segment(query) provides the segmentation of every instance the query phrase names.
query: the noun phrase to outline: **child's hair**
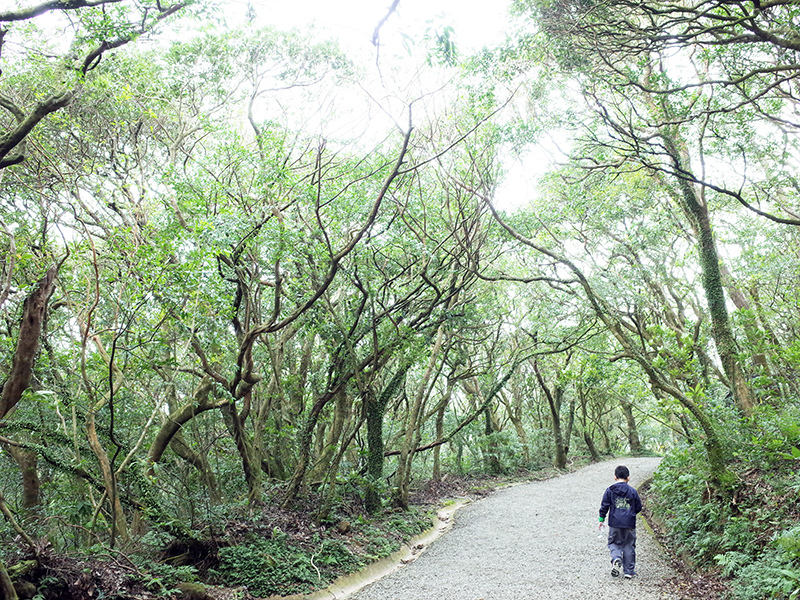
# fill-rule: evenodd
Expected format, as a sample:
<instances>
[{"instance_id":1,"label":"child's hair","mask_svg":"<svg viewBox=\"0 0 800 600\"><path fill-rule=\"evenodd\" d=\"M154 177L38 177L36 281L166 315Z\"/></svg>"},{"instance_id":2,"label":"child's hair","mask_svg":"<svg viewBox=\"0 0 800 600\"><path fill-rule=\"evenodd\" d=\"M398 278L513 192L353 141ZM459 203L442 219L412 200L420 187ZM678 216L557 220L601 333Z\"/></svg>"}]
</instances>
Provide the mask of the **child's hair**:
<instances>
[{"instance_id":1,"label":"child's hair","mask_svg":"<svg viewBox=\"0 0 800 600\"><path fill-rule=\"evenodd\" d=\"M615 472L615 478L620 480L629 479L630 474L629 469L625 466L621 465L616 467Z\"/></svg>"}]
</instances>

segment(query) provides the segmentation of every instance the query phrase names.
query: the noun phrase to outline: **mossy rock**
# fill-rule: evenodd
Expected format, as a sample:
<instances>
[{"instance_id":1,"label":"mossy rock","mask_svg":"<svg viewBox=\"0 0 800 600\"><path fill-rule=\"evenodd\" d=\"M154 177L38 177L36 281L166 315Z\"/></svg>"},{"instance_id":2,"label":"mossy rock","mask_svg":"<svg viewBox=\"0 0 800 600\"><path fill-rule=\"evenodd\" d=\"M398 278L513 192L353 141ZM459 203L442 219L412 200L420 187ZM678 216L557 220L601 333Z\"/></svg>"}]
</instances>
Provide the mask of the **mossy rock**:
<instances>
[{"instance_id":1,"label":"mossy rock","mask_svg":"<svg viewBox=\"0 0 800 600\"><path fill-rule=\"evenodd\" d=\"M9 576L13 581L21 578L31 572L38 567L39 564L37 560L25 560L10 566L6 568Z\"/></svg>"},{"instance_id":2,"label":"mossy rock","mask_svg":"<svg viewBox=\"0 0 800 600\"><path fill-rule=\"evenodd\" d=\"M180 584L176 587L181 593L182 600L214 600L213 596L209 595L207 591L206 586L201 583L191 583L185 582Z\"/></svg>"},{"instance_id":3,"label":"mossy rock","mask_svg":"<svg viewBox=\"0 0 800 600\"><path fill-rule=\"evenodd\" d=\"M14 582L14 588L16 592L17 596L20 600L26 600L34 598L38 591L36 586L32 583L28 581L22 580Z\"/></svg>"}]
</instances>

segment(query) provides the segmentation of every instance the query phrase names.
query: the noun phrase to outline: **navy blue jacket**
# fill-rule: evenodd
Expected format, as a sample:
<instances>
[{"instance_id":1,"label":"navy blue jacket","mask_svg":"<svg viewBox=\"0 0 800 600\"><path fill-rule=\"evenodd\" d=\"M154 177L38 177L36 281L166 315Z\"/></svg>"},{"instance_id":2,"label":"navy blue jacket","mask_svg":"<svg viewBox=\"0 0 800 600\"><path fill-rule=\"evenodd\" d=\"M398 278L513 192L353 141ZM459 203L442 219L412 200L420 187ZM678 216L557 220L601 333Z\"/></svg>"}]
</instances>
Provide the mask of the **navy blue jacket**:
<instances>
[{"instance_id":1,"label":"navy blue jacket","mask_svg":"<svg viewBox=\"0 0 800 600\"><path fill-rule=\"evenodd\" d=\"M636 524L636 516L642 509L641 500L636 490L625 482L618 482L607 488L603 496L599 513L600 518L604 520L608 513L608 526L625 529L634 529Z\"/></svg>"}]
</instances>

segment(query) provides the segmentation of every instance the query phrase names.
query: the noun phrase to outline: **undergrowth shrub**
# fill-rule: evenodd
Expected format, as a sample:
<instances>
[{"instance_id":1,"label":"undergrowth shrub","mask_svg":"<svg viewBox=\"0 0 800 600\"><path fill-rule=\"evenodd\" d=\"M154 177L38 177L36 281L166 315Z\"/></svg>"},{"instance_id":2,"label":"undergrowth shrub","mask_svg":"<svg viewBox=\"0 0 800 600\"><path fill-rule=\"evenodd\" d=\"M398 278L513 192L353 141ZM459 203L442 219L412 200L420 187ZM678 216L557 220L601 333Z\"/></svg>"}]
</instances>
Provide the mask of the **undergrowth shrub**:
<instances>
[{"instance_id":1,"label":"undergrowth shrub","mask_svg":"<svg viewBox=\"0 0 800 600\"><path fill-rule=\"evenodd\" d=\"M426 515L417 510L411 509L400 513L397 513L387 520L386 525L389 529L405 537L411 537L419 534L430 528L432 519L430 515Z\"/></svg>"},{"instance_id":2,"label":"undergrowth shrub","mask_svg":"<svg viewBox=\"0 0 800 600\"><path fill-rule=\"evenodd\" d=\"M219 564L210 574L220 584L231 586L245 585L252 594L261 597L310 592L313 588L326 586L339 570L351 571L361 565L359 558L352 554L342 542L328 539L322 540L312 549L287 544L285 536L275 538L254 540L242 545L221 548L219 552Z\"/></svg>"},{"instance_id":3,"label":"undergrowth shrub","mask_svg":"<svg viewBox=\"0 0 800 600\"><path fill-rule=\"evenodd\" d=\"M751 560L749 556L743 554L735 560L741 563L736 571L726 571L733 576L732 589L733 597L737 600L760 600L781 598L795 600L800 592L800 564L797 553L788 552L778 544L772 545L755 559ZM731 559L730 552L716 557L719 563L724 565Z\"/></svg>"},{"instance_id":4,"label":"undergrowth shrub","mask_svg":"<svg viewBox=\"0 0 800 600\"><path fill-rule=\"evenodd\" d=\"M145 587L154 591L162 591L176 588L180 583L192 583L198 581L197 570L194 566L190 565L175 566L146 559L133 555L132 560L139 570L137 576Z\"/></svg>"},{"instance_id":5,"label":"undergrowth shrub","mask_svg":"<svg viewBox=\"0 0 800 600\"><path fill-rule=\"evenodd\" d=\"M785 598L794 600L800 596L800 524L774 535L764 551L754 556L740 553L729 552L717 556L716 560L723 568L723 574L733 576L732 590L734 598L738 600L755 600Z\"/></svg>"},{"instance_id":6,"label":"undergrowth shrub","mask_svg":"<svg viewBox=\"0 0 800 600\"><path fill-rule=\"evenodd\" d=\"M709 485L710 471L702 444L697 443L674 450L663 460L654 478L649 503L655 517L663 524L672 545L678 554L696 566L716 568L722 576L731 579L731 593L736 600L799 599L800 595L800 477L798 473L800 454L800 410L790 406L781 407L780 411L773 407L761 406L754 417L746 422L736 418L723 408L718 408L715 417L725 416L720 433L730 460L728 466L736 480L730 489L714 489Z\"/></svg>"},{"instance_id":7,"label":"undergrowth shrub","mask_svg":"<svg viewBox=\"0 0 800 600\"><path fill-rule=\"evenodd\" d=\"M728 520L731 516L725 506L708 500L709 490L707 484L709 468L701 448L688 446L673 451L664 458L654 478L651 489L653 497L650 503L654 516L663 523L670 536L671 541L680 554L698 564L709 563L725 544L722 523Z\"/></svg>"},{"instance_id":8,"label":"undergrowth shrub","mask_svg":"<svg viewBox=\"0 0 800 600\"><path fill-rule=\"evenodd\" d=\"M397 541L385 536L380 529L370 526L366 526L362 529L365 542L363 549L364 555L367 560L376 560L388 556L400 548L400 543Z\"/></svg>"}]
</instances>

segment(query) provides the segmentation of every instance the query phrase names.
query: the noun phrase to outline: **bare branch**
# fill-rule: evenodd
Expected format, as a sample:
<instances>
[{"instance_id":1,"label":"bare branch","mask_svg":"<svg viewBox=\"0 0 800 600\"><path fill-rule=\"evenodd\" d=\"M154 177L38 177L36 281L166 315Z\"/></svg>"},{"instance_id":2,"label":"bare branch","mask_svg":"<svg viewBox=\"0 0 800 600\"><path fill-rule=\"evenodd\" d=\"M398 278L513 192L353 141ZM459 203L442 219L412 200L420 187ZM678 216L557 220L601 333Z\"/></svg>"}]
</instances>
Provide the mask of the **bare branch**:
<instances>
[{"instance_id":1,"label":"bare branch","mask_svg":"<svg viewBox=\"0 0 800 600\"><path fill-rule=\"evenodd\" d=\"M157 24L173 14L191 4L194 0L184 0L160 12L151 23L144 23L136 30L110 41L104 41L86 56L83 63L82 72L85 74L96 67L102 56L106 51L120 47L128 43L153 28Z\"/></svg>"},{"instance_id":2,"label":"bare branch","mask_svg":"<svg viewBox=\"0 0 800 600\"><path fill-rule=\"evenodd\" d=\"M374 30L372 38L372 42L374 46L378 46L380 41L380 30L390 17L396 10L399 4L399 0L393 0L392 4L389 8L387 14L379 21Z\"/></svg>"},{"instance_id":3,"label":"bare branch","mask_svg":"<svg viewBox=\"0 0 800 600\"><path fill-rule=\"evenodd\" d=\"M29 20L50 11L57 10L61 11L68 10L76 10L81 8L97 6L121 2L123 0L53 0L31 7L14 11L0 12L0 22L7 22Z\"/></svg>"},{"instance_id":4,"label":"bare branch","mask_svg":"<svg viewBox=\"0 0 800 600\"><path fill-rule=\"evenodd\" d=\"M16 253L15 237L13 233L3 220L0 217L0 225L9 238L9 250L7 254L6 275L6 279L0 292L0 307L1 309L8 297L11 289L13 279L12 279Z\"/></svg>"}]
</instances>

